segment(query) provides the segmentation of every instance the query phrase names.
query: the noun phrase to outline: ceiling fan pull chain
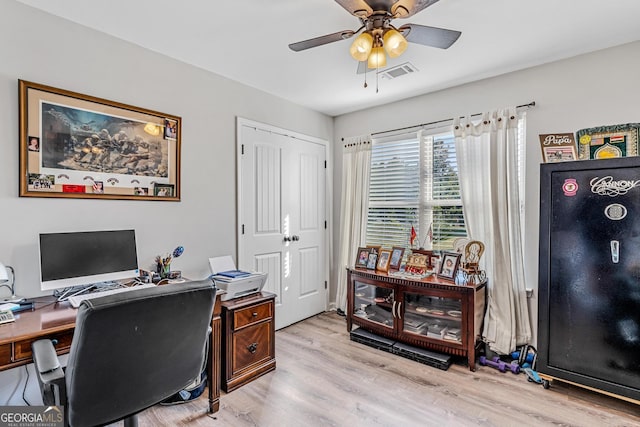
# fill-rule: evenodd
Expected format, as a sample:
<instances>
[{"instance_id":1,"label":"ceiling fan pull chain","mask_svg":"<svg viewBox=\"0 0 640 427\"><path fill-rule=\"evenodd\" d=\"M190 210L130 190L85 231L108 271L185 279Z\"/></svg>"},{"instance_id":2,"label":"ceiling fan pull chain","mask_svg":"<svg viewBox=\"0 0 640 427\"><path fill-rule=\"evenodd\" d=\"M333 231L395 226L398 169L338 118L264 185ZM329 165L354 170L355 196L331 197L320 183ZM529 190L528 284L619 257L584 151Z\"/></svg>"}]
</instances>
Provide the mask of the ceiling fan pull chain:
<instances>
[{"instance_id":1,"label":"ceiling fan pull chain","mask_svg":"<svg viewBox=\"0 0 640 427\"><path fill-rule=\"evenodd\" d=\"M364 88L366 89L368 87L367 80L367 68L365 68L364 79Z\"/></svg>"}]
</instances>

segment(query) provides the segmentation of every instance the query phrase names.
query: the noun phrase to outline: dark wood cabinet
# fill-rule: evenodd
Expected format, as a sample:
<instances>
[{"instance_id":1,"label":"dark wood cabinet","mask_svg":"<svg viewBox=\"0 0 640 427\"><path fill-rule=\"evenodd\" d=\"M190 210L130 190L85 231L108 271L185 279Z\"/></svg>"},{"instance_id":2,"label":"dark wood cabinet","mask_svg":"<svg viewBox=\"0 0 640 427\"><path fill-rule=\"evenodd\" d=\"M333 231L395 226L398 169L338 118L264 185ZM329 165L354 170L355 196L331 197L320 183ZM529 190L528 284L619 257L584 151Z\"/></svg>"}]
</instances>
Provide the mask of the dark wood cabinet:
<instances>
[{"instance_id":1,"label":"dark wood cabinet","mask_svg":"<svg viewBox=\"0 0 640 427\"><path fill-rule=\"evenodd\" d=\"M447 354L466 357L470 370L475 370L476 341L480 334L485 310L485 283L460 285L431 276L420 280L410 280L371 270L348 269L347 320L348 332L355 325L376 334L415 346Z\"/></svg>"},{"instance_id":2,"label":"dark wood cabinet","mask_svg":"<svg viewBox=\"0 0 640 427\"><path fill-rule=\"evenodd\" d=\"M252 295L222 302L222 319L224 335L222 350L222 387L227 393L249 382L262 375L275 369L276 365L275 356L275 324L274 320L275 306L275 295L267 292Z\"/></svg>"}]
</instances>

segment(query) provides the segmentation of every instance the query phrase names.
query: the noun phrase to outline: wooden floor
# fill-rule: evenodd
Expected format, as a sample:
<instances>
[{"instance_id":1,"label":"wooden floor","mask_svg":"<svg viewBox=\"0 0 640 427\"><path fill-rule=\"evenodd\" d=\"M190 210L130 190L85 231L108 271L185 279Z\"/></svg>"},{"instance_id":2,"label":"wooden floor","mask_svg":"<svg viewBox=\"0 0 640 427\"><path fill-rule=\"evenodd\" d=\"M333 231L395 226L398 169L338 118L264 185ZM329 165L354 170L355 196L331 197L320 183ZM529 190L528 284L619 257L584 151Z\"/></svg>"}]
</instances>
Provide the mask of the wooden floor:
<instances>
[{"instance_id":1,"label":"wooden floor","mask_svg":"<svg viewBox=\"0 0 640 427\"><path fill-rule=\"evenodd\" d=\"M140 426L258 426L262 427L303 426L473 426L640 426L640 406L562 383L554 383L549 390L527 381L524 374L501 373L488 367L480 367L473 373L464 365L454 365L444 371L350 341L343 318L332 312L319 315L276 332L276 370L228 394L222 394L220 412L207 414L205 397L185 404L166 407L156 406L139 415Z\"/></svg>"}]
</instances>

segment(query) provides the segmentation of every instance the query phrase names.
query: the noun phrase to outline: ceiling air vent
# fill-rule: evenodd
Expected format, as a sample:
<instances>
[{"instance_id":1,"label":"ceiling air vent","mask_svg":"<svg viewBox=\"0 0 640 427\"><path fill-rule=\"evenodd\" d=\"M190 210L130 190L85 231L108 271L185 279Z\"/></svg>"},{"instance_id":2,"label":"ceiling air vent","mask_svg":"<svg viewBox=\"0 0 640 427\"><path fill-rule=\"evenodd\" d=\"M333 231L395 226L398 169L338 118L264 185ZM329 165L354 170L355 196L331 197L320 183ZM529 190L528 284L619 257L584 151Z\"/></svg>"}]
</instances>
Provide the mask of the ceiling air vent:
<instances>
[{"instance_id":1,"label":"ceiling air vent","mask_svg":"<svg viewBox=\"0 0 640 427\"><path fill-rule=\"evenodd\" d=\"M411 63L408 62L394 67L386 69L379 74L381 78L389 80L401 77L405 75L413 73L418 72L418 69Z\"/></svg>"}]
</instances>

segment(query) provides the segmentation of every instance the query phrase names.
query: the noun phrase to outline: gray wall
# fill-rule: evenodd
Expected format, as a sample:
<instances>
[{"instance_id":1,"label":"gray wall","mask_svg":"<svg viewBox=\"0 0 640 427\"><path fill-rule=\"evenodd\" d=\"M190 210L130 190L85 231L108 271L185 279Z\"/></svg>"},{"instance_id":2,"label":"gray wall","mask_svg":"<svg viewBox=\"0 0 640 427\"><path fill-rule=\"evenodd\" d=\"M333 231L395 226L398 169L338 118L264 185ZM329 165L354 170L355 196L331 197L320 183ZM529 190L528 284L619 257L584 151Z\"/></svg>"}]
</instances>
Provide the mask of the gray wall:
<instances>
[{"instance_id":1,"label":"gray wall","mask_svg":"<svg viewBox=\"0 0 640 427\"><path fill-rule=\"evenodd\" d=\"M340 116L335 119L335 139L382 131L486 111L492 109L536 101L536 106L528 111L526 135L526 202L525 271L527 287L537 290L539 199L539 165L542 161L538 135L543 133L572 132L589 127L636 122L640 122L640 86L637 81L640 68L640 41L624 45L492 78L383 106ZM342 147L337 143L334 152L334 211L335 230L339 230L341 187ZM531 301L534 332L537 331L537 291ZM334 243L336 248L340 237L334 232ZM343 267L335 265L332 274L335 279L337 269ZM330 299L335 299L335 290Z\"/></svg>"},{"instance_id":2,"label":"gray wall","mask_svg":"<svg viewBox=\"0 0 640 427\"><path fill-rule=\"evenodd\" d=\"M332 138L333 128L332 118L213 74L10 0L0 0L0 149L0 261L16 268L18 294L29 296L39 295L37 236L39 232L132 228L136 229L140 266L149 268L155 255L168 252L178 245L185 246L185 254L173 263L172 268L182 270L185 275L196 278L208 275L208 258L227 254L236 255L236 219L235 156L236 116L243 117L327 140ZM18 198L18 78L179 116L183 119L182 146L182 201L178 203L165 202Z\"/></svg>"}]
</instances>

